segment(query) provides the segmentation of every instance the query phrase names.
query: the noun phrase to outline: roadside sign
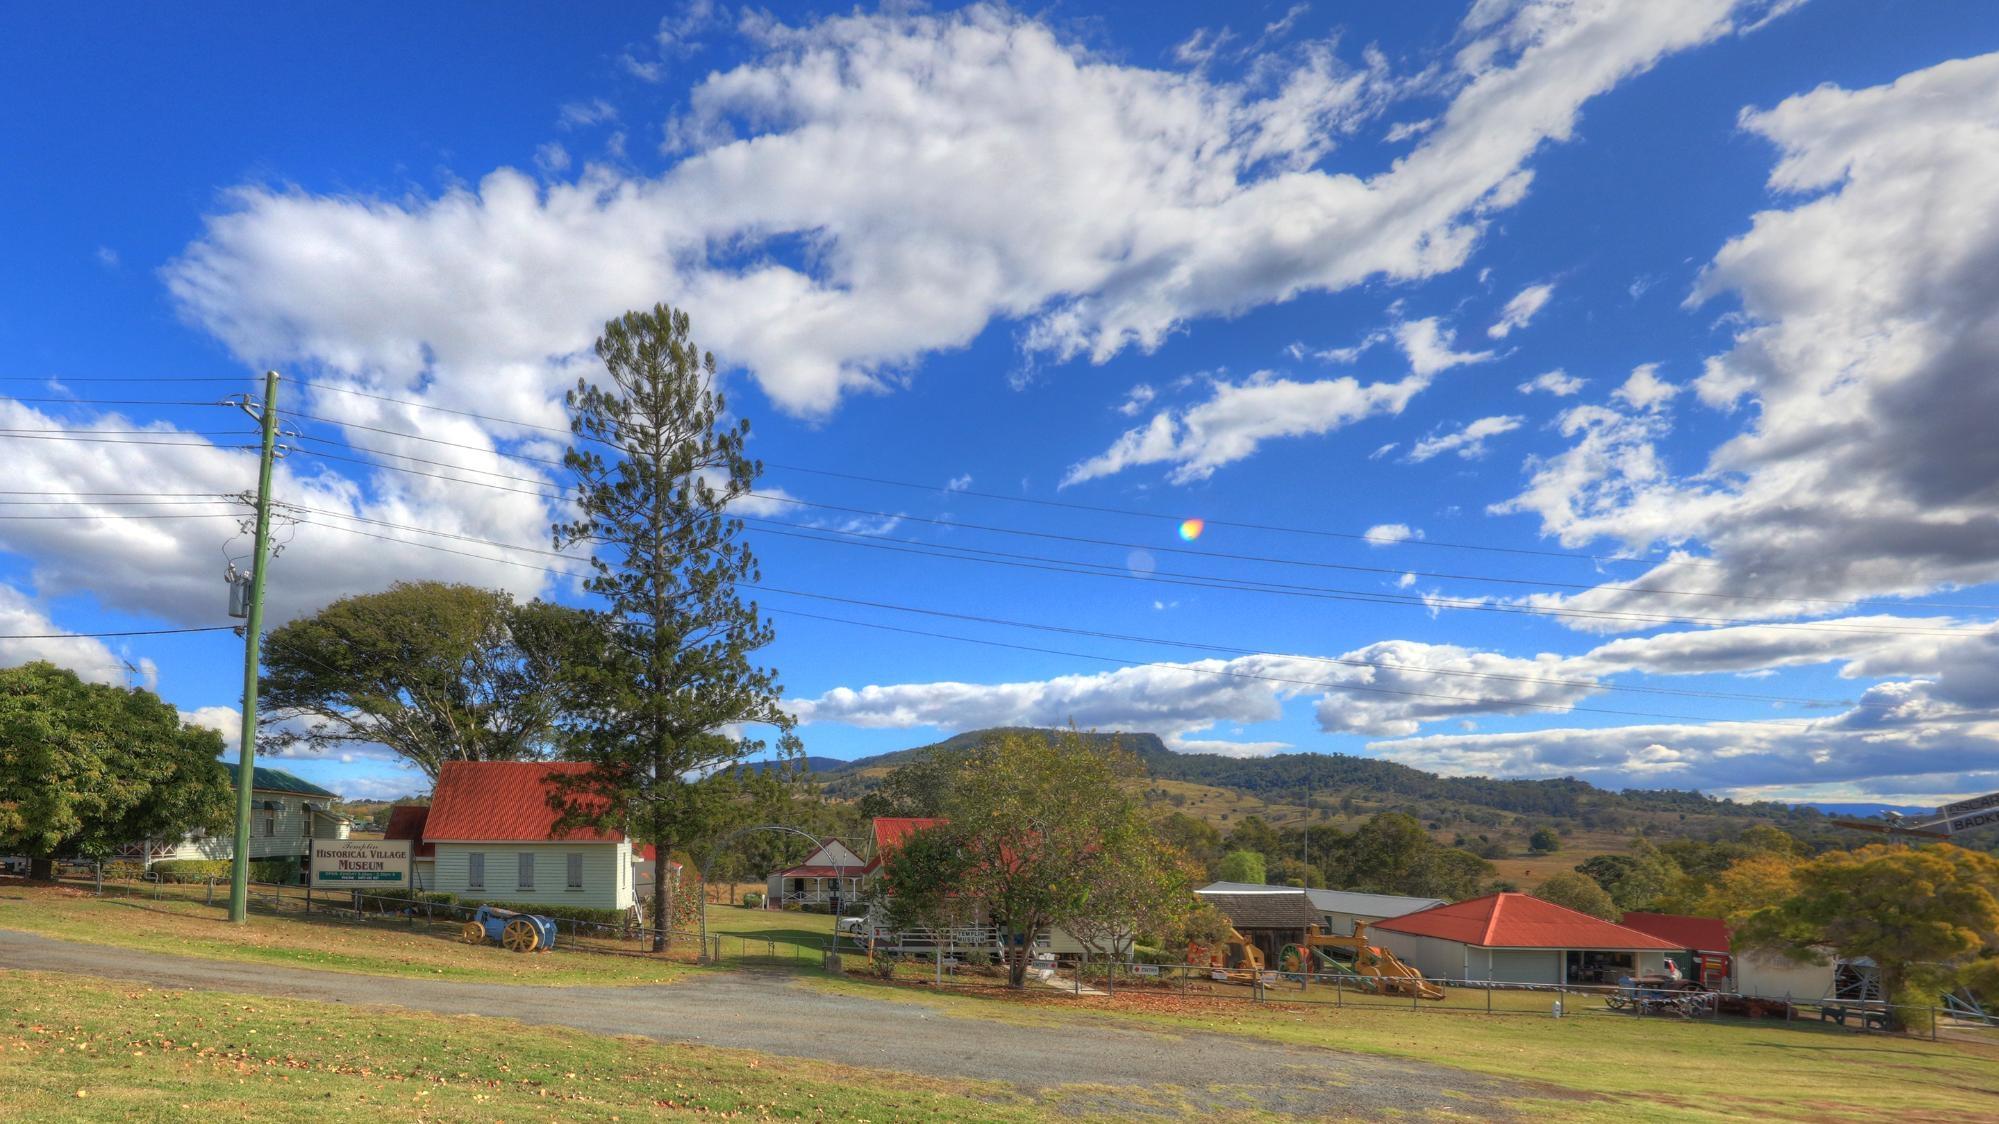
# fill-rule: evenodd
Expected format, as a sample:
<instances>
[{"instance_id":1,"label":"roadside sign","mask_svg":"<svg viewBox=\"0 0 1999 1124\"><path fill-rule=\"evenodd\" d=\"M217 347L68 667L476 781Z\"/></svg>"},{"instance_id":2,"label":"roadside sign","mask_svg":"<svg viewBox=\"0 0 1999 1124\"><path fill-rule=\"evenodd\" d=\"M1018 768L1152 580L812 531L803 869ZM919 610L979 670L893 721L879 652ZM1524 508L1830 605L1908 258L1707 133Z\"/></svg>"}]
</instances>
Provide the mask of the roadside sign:
<instances>
[{"instance_id":1,"label":"roadside sign","mask_svg":"<svg viewBox=\"0 0 1999 1124\"><path fill-rule=\"evenodd\" d=\"M311 867L311 885L316 888L339 889L404 890L410 887L410 842L406 840L314 840Z\"/></svg>"},{"instance_id":2,"label":"roadside sign","mask_svg":"<svg viewBox=\"0 0 1999 1124\"><path fill-rule=\"evenodd\" d=\"M1945 805L1938 809L1941 816L1953 818L1970 813L1991 810L1999 810L1999 791Z\"/></svg>"},{"instance_id":3,"label":"roadside sign","mask_svg":"<svg viewBox=\"0 0 1999 1124\"><path fill-rule=\"evenodd\" d=\"M1155 977L1160 975L1160 967L1156 965L1145 965L1141 964L1132 966L1132 971L1134 975L1142 977Z\"/></svg>"}]
</instances>

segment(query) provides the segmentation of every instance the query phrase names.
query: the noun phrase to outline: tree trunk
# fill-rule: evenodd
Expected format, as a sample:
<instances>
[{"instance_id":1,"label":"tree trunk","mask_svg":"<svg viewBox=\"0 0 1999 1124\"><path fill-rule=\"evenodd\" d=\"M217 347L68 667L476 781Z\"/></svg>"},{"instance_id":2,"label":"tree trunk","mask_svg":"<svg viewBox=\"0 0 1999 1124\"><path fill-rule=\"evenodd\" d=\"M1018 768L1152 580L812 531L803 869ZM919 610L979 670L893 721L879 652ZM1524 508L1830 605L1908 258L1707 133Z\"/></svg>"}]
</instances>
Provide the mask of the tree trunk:
<instances>
[{"instance_id":1,"label":"tree trunk","mask_svg":"<svg viewBox=\"0 0 1999 1124\"><path fill-rule=\"evenodd\" d=\"M44 856L42 857L31 857L29 876L32 880L43 881L51 881L55 878L54 867L54 858Z\"/></svg>"},{"instance_id":2,"label":"tree trunk","mask_svg":"<svg viewBox=\"0 0 1999 1124\"><path fill-rule=\"evenodd\" d=\"M667 886L667 853L664 847L656 845L653 875L653 934L652 951L656 953L667 951L670 941L671 902Z\"/></svg>"},{"instance_id":3,"label":"tree trunk","mask_svg":"<svg viewBox=\"0 0 1999 1124\"><path fill-rule=\"evenodd\" d=\"M1007 958L1009 987L1016 989L1024 988L1025 976L1031 951L1031 945L1025 935L1011 931L1007 933L1008 940L1006 952Z\"/></svg>"}]
</instances>

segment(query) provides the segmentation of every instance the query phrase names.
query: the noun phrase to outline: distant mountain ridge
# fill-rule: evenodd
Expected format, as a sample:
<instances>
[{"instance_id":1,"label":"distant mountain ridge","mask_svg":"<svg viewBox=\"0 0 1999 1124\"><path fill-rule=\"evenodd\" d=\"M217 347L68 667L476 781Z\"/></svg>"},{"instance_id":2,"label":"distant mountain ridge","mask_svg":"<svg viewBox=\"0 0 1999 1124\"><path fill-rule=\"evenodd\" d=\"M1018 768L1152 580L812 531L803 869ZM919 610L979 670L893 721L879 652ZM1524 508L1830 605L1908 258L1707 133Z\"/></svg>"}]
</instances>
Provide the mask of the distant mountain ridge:
<instances>
[{"instance_id":1,"label":"distant mountain ridge","mask_svg":"<svg viewBox=\"0 0 1999 1124\"><path fill-rule=\"evenodd\" d=\"M1140 757L1153 777L1239 790L1267 800L1301 803L1354 790L1424 801L1450 801L1525 815L1579 817L1593 808L1732 816L1779 820L1820 819L1819 811L1779 802L1742 803L1688 790L1656 789L1605 790L1578 779L1502 780L1483 777L1446 777L1390 761L1340 754L1306 752L1251 758L1171 751L1157 734L1129 731L1080 734L1097 745L1114 740ZM1003 727L963 732L938 743L861 758L815 774L822 780L858 779L868 771L892 768L931 751L957 752L971 749L991 737L1009 733L1052 735L1062 731L1019 727Z\"/></svg>"}]
</instances>

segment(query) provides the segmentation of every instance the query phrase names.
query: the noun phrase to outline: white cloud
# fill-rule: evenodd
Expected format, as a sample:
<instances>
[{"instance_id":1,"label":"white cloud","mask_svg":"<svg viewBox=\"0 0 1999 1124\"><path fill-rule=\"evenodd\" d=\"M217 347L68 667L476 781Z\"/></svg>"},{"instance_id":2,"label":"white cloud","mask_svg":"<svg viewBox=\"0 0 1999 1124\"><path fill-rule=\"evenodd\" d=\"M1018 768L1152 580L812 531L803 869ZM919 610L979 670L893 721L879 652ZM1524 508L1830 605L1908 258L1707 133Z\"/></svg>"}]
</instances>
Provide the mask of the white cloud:
<instances>
[{"instance_id":1,"label":"white cloud","mask_svg":"<svg viewBox=\"0 0 1999 1124\"><path fill-rule=\"evenodd\" d=\"M131 670L139 670L141 680L150 678L136 663L132 669L101 640L67 635L71 630L59 627L26 594L0 581L0 667L11 667L37 661L45 661L73 671L83 680L99 683L125 685L131 680ZM10 639L6 637L45 637L53 635L51 639Z\"/></svg>"},{"instance_id":2,"label":"white cloud","mask_svg":"<svg viewBox=\"0 0 1999 1124\"><path fill-rule=\"evenodd\" d=\"M1628 586L1750 598L1903 596L1999 579L1999 448L1986 433L1999 402L1999 214L1991 205L1991 184L1999 179L1999 53L1932 66L1884 86L1855 91L1826 86L1742 117L1743 126L1779 148L1771 185L1791 205L1759 214L1702 272L1693 300L1739 299L1736 336L1692 384L1703 404L1740 413L1741 431L1715 449L1699 472L1675 476L1656 447L1665 430L1658 391L1635 375L1622 398L1648 412L1570 411L1566 428L1580 440L1571 452L1540 464L1528 490L1506 507L1540 515L1544 530L1571 547L1607 537L1634 549L1701 541L1708 559L1673 558ZM1684 613L1688 598L1598 589L1563 601L1583 608ZM1779 599L1734 603L1731 615L1783 616L1806 610Z\"/></svg>"},{"instance_id":3,"label":"white cloud","mask_svg":"<svg viewBox=\"0 0 1999 1124\"><path fill-rule=\"evenodd\" d=\"M1491 339L1503 339L1514 331L1526 327L1547 303L1551 297L1554 286L1550 283L1541 283L1528 286L1515 295L1504 307L1500 317L1486 332Z\"/></svg>"},{"instance_id":4,"label":"white cloud","mask_svg":"<svg viewBox=\"0 0 1999 1124\"><path fill-rule=\"evenodd\" d=\"M1423 532L1401 523L1372 525L1365 533L1364 538L1372 545L1390 545L1415 539L1419 540L1423 538Z\"/></svg>"},{"instance_id":5,"label":"white cloud","mask_svg":"<svg viewBox=\"0 0 1999 1124\"><path fill-rule=\"evenodd\" d=\"M296 441L297 449L274 473L274 495L281 505L273 537L290 546L269 566L266 621L275 626L347 594L378 590L396 580L434 577L508 589L523 597L545 589L550 576L536 569L476 558L510 556L504 549L457 543L307 511L329 512L547 550L551 507L543 496L503 492L382 470L368 481L367 491L309 452L327 445ZM224 560L248 555L240 503L200 502L151 508L82 502L61 509L75 518L13 521L0 526L0 550L29 559L33 591L43 600L82 594L113 610L145 614L185 625L227 624ZM86 437L96 430L146 429L157 444L57 440L16 442L7 468L12 487L56 493L117 492L139 481L159 492L224 497L255 486L256 454L238 445L217 445L164 423L141 424L114 413L72 419L73 409L43 410L0 397L0 429L67 430ZM531 480L538 478L531 466L477 451L493 441L474 423L328 393L309 402L311 414L392 430L427 433L465 446L440 455L437 447L380 434L365 434L369 446ZM387 541L368 535L462 549L460 555ZM562 559L528 555L530 566L563 567ZM291 409L308 404L285 396Z\"/></svg>"},{"instance_id":6,"label":"white cloud","mask_svg":"<svg viewBox=\"0 0 1999 1124\"><path fill-rule=\"evenodd\" d=\"M1393 332L1397 344L1404 352L1414 373L1419 376L1427 377L1456 366L1482 362L1492 359L1495 353L1490 351L1460 352L1453 350L1455 332L1442 326L1436 317L1398 323Z\"/></svg>"},{"instance_id":7,"label":"white cloud","mask_svg":"<svg viewBox=\"0 0 1999 1124\"><path fill-rule=\"evenodd\" d=\"M1117 408L1117 412L1127 417L1138 416L1155 398L1158 392L1148 383L1137 383L1129 390L1125 399Z\"/></svg>"},{"instance_id":8,"label":"white cloud","mask_svg":"<svg viewBox=\"0 0 1999 1124\"><path fill-rule=\"evenodd\" d=\"M946 492L959 492L969 489L974 481L970 473L954 477L946 482L945 488Z\"/></svg>"},{"instance_id":9,"label":"white cloud","mask_svg":"<svg viewBox=\"0 0 1999 1124\"><path fill-rule=\"evenodd\" d=\"M1426 437L1415 443L1406 459L1419 463L1451 451L1463 459L1478 459L1486 454L1485 440L1517 430L1525 420L1518 416L1491 416L1474 420L1456 431Z\"/></svg>"},{"instance_id":10,"label":"white cloud","mask_svg":"<svg viewBox=\"0 0 1999 1124\"><path fill-rule=\"evenodd\" d=\"M1518 385L1518 389L1522 394L1546 393L1555 397L1567 397L1578 393L1586 384L1588 380L1569 375L1561 369L1556 369L1544 373Z\"/></svg>"},{"instance_id":11,"label":"white cloud","mask_svg":"<svg viewBox=\"0 0 1999 1124\"><path fill-rule=\"evenodd\" d=\"M545 188L506 168L433 199L332 196L263 185L241 187L166 274L180 307L250 362L323 366L451 405L543 414L606 318L664 297L693 311L703 343L748 371L783 409L823 415L849 392L880 389L927 353L965 346L997 318L1018 321L1031 351L1103 361L1127 347L1153 348L1184 322L1379 279L1415 280L1460 267L1492 217L1524 196L1535 151L1571 136L1581 104L1674 53L1731 32L1736 13L1767 10L1754 0L1577 4L1540 0L1472 24L1452 70L1435 78L1452 96L1436 127L1390 168L1365 177L1324 169L1336 142L1373 117L1401 86L1375 54L1349 66L1324 43L1301 44L1256 65L1240 81L1121 64L1065 40L1040 21L1000 9L845 15L793 28L759 17L745 21L747 61L702 79L668 132L678 162L651 180L596 166ZM630 62L635 74L658 78L667 52L690 49L692 8L664 24L656 50Z\"/></svg>"},{"instance_id":12,"label":"white cloud","mask_svg":"<svg viewBox=\"0 0 1999 1124\"><path fill-rule=\"evenodd\" d=\"M1680 393L1683 387L1664 381L1657 376L1657 364L1644 364L1635 368L1624 384L1612 392L1611 397L1635 409L1652 410L1661 407Z\"/></svg>"},{"instance_id":13,"label":"white cloud","mask_svg":"<svg viewBox=\"0 0 1999 1124\"><path fill-rule=\"evenodd\" d=\"M1208 478L1218 468L1250 456L1267 439L1320 435L1376 414L1399 414L1411 398L1429 384L1428 375L1414 375L1392 382L1362 383L1351 377L1298 382L1261 370L1239 384L1217 379L1207 400L1186 408L1159 412L1145 425L1128 430L1103 453L1072 466L1061 481L1065 487L1148 464L1173 464L1169 477L1176 484Z\"/></svg>"},{"instance_id":14,"label":"white cloud","mask_svg":"<svg viewBox=\"0 0 1999 1124\"><path fill-rule=\"evenodd\" d=\"M553 175L570 168L571 158L566 148L558 142L547 142L537 148L534 157L535 166L545 174Z\"/></svg>"}]
</instances>

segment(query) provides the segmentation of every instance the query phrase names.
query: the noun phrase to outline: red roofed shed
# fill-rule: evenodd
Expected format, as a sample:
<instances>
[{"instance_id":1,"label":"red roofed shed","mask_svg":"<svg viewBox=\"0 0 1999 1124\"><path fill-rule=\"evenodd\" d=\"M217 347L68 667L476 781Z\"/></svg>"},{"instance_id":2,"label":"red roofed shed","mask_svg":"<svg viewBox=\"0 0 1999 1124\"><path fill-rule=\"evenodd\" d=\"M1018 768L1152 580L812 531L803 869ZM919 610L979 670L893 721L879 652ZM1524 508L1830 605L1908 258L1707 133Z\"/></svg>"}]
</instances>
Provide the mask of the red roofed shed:
<instances>
[{"instance_id":1,"label":"red roofed shed","mask_svg":"<svg viewBox=\"0 0 1999 1124\"><path fill-rule=\"evenodd\" d=\"M1676 949L1693 952L1726 953L1730 951L1730 933L1726 922L1716 918L1643 912L1626 912L1622 918L1623 926L1672 943Z\"/></svg>"},{"instance_id":2,"label":"red roofed shed","mask_svg":"<svg viewBox=\"0 0 1999 1124\"><path fill-rule=\"evenodd\" d=\"M1661 970L1667 953L1682 950L1678 944L1521 893L1501 892L1377 922L1372 928L1379 944L1433 978L1538 984L1614 983L1618 977Z\"/></svg>"},{"instance_id":3,"label":"red roofed shed","mask_svg":"<svg viewBox=\"0 0 1999 1124\"><path fill-rule=\"evenodd\" d=\"M635 902L634 848L621 833L586 827L555 829L559 814L550 797L558 792L557 778L587 772L587 764L563 762L451 762L442 765L421 830L424 844L434 850L434 888L470 899L537 904L559 904L623 910Z\"/></svg>"}]
</instances>

